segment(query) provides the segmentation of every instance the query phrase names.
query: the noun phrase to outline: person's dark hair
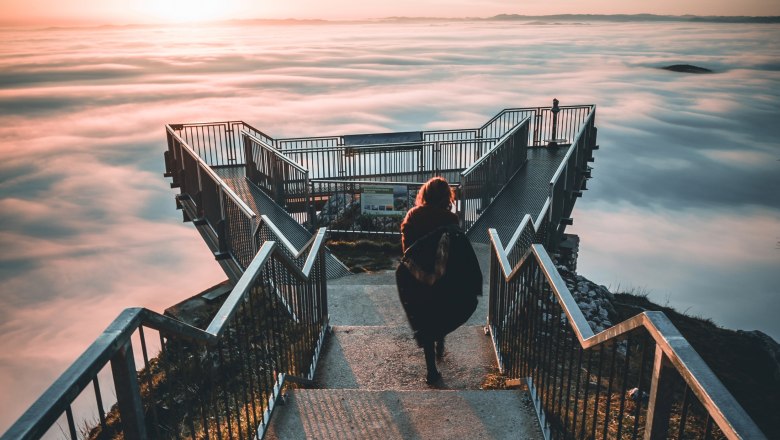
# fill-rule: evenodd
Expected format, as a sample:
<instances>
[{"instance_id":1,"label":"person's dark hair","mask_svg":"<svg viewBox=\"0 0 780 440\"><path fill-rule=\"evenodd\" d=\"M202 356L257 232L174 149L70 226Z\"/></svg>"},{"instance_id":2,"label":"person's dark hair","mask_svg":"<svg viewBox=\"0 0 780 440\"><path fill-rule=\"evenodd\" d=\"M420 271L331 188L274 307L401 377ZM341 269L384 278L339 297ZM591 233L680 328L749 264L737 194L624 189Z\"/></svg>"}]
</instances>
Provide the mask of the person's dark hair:
<instances>
[{"instance_id":1,"label":"person's dark hair","mask_svg":"<svg viewBox=\"0 0 780 440\"><path fill-rule=\"evenodd\" d=\"M450 209L455 199L455 195L445 178L439 177L435 177L428 180L420 189L416 197L415 206L432 206Z\"/></svg>"}]
</instances>

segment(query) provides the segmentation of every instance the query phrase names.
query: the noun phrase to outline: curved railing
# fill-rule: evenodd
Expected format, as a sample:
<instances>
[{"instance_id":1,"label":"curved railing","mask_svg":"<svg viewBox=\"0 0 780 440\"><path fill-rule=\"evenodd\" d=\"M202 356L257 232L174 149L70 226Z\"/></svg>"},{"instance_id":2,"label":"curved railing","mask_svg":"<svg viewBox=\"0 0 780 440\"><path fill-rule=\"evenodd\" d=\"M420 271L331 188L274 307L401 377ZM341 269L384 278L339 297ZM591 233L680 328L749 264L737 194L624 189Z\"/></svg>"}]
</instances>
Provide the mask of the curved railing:
<instances>
[{"instance_id":1,"label":"curved railing","mask_svg":"<svg viewBox=\"0 0 780 440\"><path fill-rule=\"evenodd\" d=\"M5 440L37 439L54 430L74 439L81 435L90 438L180 438L262 437L280 389L288 374L311 380L328 322L323 245L325 230L321 229L303 249L297 250L288 243L265 242L204 330L144 308L126 309L1 438ZM92 406L100 414L92 426L90 420L77 423L71 404L84 393L92 395ZM99 374L110 365L117 404L107 412ZM151 331L159 332L162 350L156 358L149 359L147 335ZM143 356L143 370L136 372L133 340L139 340ZM302 257L309 250L301 267L293 257ZM56 424L64 415L66 428Z\"/></svg>"},{"instance_id":2,"label":"curved railing","mask_svg":"<svg viewBox=\"0 0 780 440\"><path fill-rule=\"evenodd\" d=\"M511 246L504 248L495 230L488 231L492 242L488 323L501 370L512 377L525 378L533 397L546 438L706 438L759 439L766 438L712 371L662 312L644 312L614 326L595 334L543 246L534 243L516 264L510 263Z\"/></svg>"}]
</instances>

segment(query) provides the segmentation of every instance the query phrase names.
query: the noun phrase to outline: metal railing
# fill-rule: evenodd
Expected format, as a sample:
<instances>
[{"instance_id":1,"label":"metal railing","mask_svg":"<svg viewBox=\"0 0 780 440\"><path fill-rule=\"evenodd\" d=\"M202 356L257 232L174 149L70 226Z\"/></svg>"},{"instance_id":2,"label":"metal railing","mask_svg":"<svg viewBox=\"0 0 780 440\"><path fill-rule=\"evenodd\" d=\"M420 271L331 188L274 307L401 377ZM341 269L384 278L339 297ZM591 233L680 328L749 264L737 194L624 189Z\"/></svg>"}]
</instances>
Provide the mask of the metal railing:
<instances>
[{"instance_id":1,"label":"metal railing","mask_svg":"<svg viewBox=\"0 0 780 440\"><path fill-rule=\"evenodd\" d=\"M579 128L560 165L551 179L547 205L548 213L548 231L549 237L546 242L550 245L553 252L557 250L557 244L562 238L566 225L571 224L571 215L576 199L582 195L586 180L591 174L587 163L593 160L593 151L597 148L596 144L597 130L595 126L595 120L596 110L594 105Z\"/></svg>"},{"instance_id":2,"label":"metal railing","mask_svg":"<svg viewBox=\"0 0 780 440\"><path fill-rule=\"evenodd\" d=\"M244 141L246 164L246 177L272 198L279 205L301 224L309 224L310 218L309 171L286 156L280 151L261 139L247 133L244 136Z\"/></svg>"},{"instance_id":3,"label":"metal railing","mask_svg":"<svg viewBox=\"0 0 780 440\"><path fill-rule=\"evenodd\" d=\"M644 312L597 334L593 332L543 246L534 243L516 264L510 263L511 247L504 248L495 230L488 231L492 242L488 324L501 370L511 377L526 378L546 438L641 438L645 439L694 438L763 439L764 435L685 339L662 312Z\"/></svg>"},{"instance_id":4,"label":"metal railing","mask_svg":"<svg viewBox=\"0 0 780 440\"><path fill-rule=\"evenodd\" d=\"M468 230L476 221L480 215L507 184L520 168L524 166L527 160L527 141L530 118L524 118L513 127L497 142L495 147L486 153L461 173L458 195L458 201L461 224L464 230Z\"/></svg>"},{"instance_id":5,"label":"metal railing","mask_svg":"<svg viewBox=\"0 0 780 440\"><path fill-rule=\"evenodd\" d=\"M565 227L572 222L570 216L577 198L581 196L585 186L586 179L590 177L590 169L587 163L593 160L593 152L596 148L595 105L579 129L560 164L549 183L548 195L542 208L534 219L527 213L523 218L510 239L507 248L511 250L509 260L513 265L525 254L532 244L541 244L553 252L557 251L557 247L560 242L565 231Z\"/></svg>"},{"instance_id":6,"label":"metal railing","mask_svg":"<svg viewBox=\"0 0 780 440\"><path fill-rule=\"evenodd\" d=\"M550 107L504 109L478 129L478 137L500 137L518 123L527 117L531 118L528 142L528 146L545 146L551 143L560 144L568 144L572 141L591 112L596 110L594 105L574 106L557 106L557 100L554 100L554 106Z\"/></svg>"},{"instance_id":7,"label":"metal railing","mask_svg":"<svg viewBox=\"0 0 780 440\"><path fill-rule=\"evenodd\" d=\"M243 121L229 121L224 122L181 124L173 124L167 125L182 141L190 146L208 165L214 167L244 164L244 154L242 134L247 133L269 144L274 144L274 139Z\"/></svg>"},{"instance_id":8,"label":"metal railing","mask_svg":"<svg viewBox=\"0 0 780 440\"><path fill-rule=\"evenodd\" d=\"M323 243L326 230L320 230L301 251L290 250L288 243L265 242L207 327L200 329L143 308L127 308L3 436L2 440L37 439L54 430L71 439L85 438L262 438L275 402L288 375L312 379L328 322ZM71 404L83 393L92 395L92 407L100 414L96 420L78 424ZM110 365L116 404L107 411L99 373ZM148 333L159 332L161 351L157 358L149 359ZM137 371L133 342L137 338L142 352L143 368ZM301 267L291 257L299 258L309 250ZM67 428L56 423L64 414Z\"/></svg>"},{"instance_id":9,"label":"metal railing","mask_svg":"<svg viewBox=\"0 0 780 440\"><path fill-rule=\"evenodd\" d=\"M426 179L438 175L447 177L456 195L455 211L465 229L469 228L516 172L525 164L527 157L526 139L528 135L529 119L525 118L497 141L489 140L491 146L495 141L495 146L486 150L482 156L473 161L470 155L480 150L471 150L466 153L462 150L448 154L445 146L477 145L483 142L452 143L448 141L433 143L411 143L360 147L359 153L362 157L358 164L371 164L384 172L376 174L367 173L358 175L349 180L323 179L312 179L309 193L312 199L310 206L318 213L312 224L327 225L331 231L343 234L364 234L369 233L398 234L403 216L390 220L361 215L360 195L364 188L379 185L387 187L404 187L405 201L397 210L404 211L413 206L417 192ZM373 155L385 159L391 158L388 152L395 154L411 152L415 160L404 159L390 161L370 160ZM448 165L456 168L444 170L436 166L431 170L419 164L428 163ZM424 148L434 146L426 151L435 153L426 157ZM456 135L461 132L445 132L447 136ZM414 181L403 181L407 177L417 178Z\"/></svg>"},{"instance_id":10,"label":"metal railing","mask_svg":"<svg viewBox=\"0 0 780 440\"><path fill-rule=\"evenodd\" d=\"M313 148L290 148L280 147L280 151L296 163L310 171L312 179L358 179L374 177L430 175L441 172L464 169L494 146L497 139L484 139L444 140L381 144L319 147Z\"/></svg>"},{"instance_id":11,"label":"metal railing","mask_svg":"<svg viewBox=\"0 0 780 440\"><path fill-rule=\"evenodd\" d=\"M257 216L246 204L178 134L171 126L167 126L168 150L166 154L166 165L174 185L182 190L177 202L185 209L185 215L197 225L206 225L204 237L219 259L232 257L241 269L245 269L258 250L252 239L253 234L258 223ZM240 276L240 271L233 271L234 277Z\"/></svg>"}]
</instances>

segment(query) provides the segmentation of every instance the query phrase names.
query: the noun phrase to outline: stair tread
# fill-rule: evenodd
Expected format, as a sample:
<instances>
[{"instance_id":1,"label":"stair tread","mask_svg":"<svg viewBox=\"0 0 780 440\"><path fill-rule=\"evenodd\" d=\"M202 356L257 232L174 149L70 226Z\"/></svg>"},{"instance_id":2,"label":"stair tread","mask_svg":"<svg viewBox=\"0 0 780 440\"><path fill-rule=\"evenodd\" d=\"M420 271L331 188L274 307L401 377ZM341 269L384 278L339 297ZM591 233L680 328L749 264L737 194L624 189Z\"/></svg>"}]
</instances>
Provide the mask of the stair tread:
<instances>
[{"instance_id":1,"label":"stair tread","mask_svg":"<svg viewBox=\"0 0 780 440\"><path fill-rule=\"evenodd\" d=\"M528 391L512 390L407 391L389 390L374 391L348 389L308 390L290 390L286 405L277 407L265 439L293 439L343 440L354 439L462 439L542 439Z\"/></svg>"},{"instance_id":2,"label":"stair tread","mask_svg":"<svg viewBox=\"0 0 780 440\"><path fill-rule=\"evenodd\" d=\"M426 390L431 388L424 381L426 371L423 350L416 345L409 327L351 326L336 326L326 340L325 347L314 377L320 388L330 388L380 390ZM489 337L485 335L482 326L463 326L447 336L445 357L438 362L443 379L437 387L441 389L479 389L484 382L499 373Z\"/></svg>"},{"instance_id":3,"label":"stair tread","mask_svg":"<svg viewBox=\"0 0 780 440\"><path fill-rule=\"evenodd\" d=\"M331 325L387 326L408 327L408 322L399 299L395 284L363 284L353 285L347 285L329 286L328 291L329 317ZM484 295L480 297L477 309L465 325L485 325L487 315L487 289L484 289Z\"/></svg>"}]
</instances>

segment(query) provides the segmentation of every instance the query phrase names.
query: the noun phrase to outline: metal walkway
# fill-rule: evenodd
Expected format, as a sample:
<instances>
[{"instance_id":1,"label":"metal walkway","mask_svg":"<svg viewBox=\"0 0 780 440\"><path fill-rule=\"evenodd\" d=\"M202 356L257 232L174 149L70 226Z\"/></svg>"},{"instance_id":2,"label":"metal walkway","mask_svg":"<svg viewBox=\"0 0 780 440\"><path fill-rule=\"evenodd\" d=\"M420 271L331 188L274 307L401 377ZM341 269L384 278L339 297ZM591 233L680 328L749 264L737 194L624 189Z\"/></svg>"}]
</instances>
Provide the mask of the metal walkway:
<instances>
[{"instance_id":1,"label":"metal walkway","mask_svg":"<svg viewBox=\"0 0 780 440\"><path fill-rule=\"evenodd\" d=\"M544 147L528 148L527 162L523 168L519 171L474 224L469 231L468 235L472 242L489 244L488 228L495 228L503 240L509 239L526 214L530 214L535 219L541 211L549 194L550 181L567 152L568 147L548 148Z\"/></svg>"},{"instance_id":2,"label":"metal walkway","mask_svg":"<svg viewBox=\"0 0 780 440\"><path fill-rule=\"evenodd\" d=\"M297 248L301 248L311 238L312 234L296 221L283 209L258 188L245 178L245 165L225 166L212 168L225 183L258 215L265 215L284 233L287 240ZM346 266L329 252L326 252L328 260L326 265L328 278L335 278L351 274Z\"/></svg>"}]
</instances>

